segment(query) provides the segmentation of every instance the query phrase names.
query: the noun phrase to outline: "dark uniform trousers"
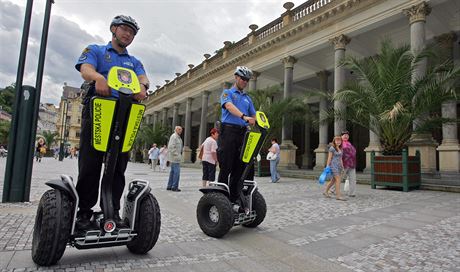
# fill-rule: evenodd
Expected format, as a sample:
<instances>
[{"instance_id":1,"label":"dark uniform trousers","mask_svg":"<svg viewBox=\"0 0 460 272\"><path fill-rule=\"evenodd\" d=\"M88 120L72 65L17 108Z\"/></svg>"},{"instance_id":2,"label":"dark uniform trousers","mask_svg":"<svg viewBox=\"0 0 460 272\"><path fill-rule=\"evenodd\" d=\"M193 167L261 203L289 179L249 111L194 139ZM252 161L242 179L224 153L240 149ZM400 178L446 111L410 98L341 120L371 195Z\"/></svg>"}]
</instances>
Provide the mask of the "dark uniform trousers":
<instances>
[{"instance_id":1,"label":"dark uniform trousers","mask_svg":"<svg viewBox=\"0 0 460 272\"><path fill-rule=\"evenodd\" d=\"M92 130L92 126L90 114L90 104L87 100L83 107L80 140L80 151L78 159L79 174L76 189L80 199L79 206L79 213L90 213L93 206L97 203L98 197L100 178L103 160L104 156L104 152L97 151L91 146ZM112 198L115 212L120 209L120 199L123 193L125 184L125 178L124 173L126 169L129 158L129 153L119 153L114 178L114 183L112 187Z\"/></svg>"},{"instance_id":2,"label":"dark uniform trousers","mask_svg":"<svg viewBox=\"0 0 460 272\"><path fill-rule=\"evenodd\" d=\"M217 153L220 170L218 180L218 182L228 184L230 188L230 201L234 203L238 200L243 187L243 183L240 179L247 164L241 160L240 155L246 130L246 127L241 127L222 124L220 134L218 140L218 148ZM254 169L252 166L251 170L246 178L248 180L253 180L254 174Z\"/></svg>"}]
</instances>

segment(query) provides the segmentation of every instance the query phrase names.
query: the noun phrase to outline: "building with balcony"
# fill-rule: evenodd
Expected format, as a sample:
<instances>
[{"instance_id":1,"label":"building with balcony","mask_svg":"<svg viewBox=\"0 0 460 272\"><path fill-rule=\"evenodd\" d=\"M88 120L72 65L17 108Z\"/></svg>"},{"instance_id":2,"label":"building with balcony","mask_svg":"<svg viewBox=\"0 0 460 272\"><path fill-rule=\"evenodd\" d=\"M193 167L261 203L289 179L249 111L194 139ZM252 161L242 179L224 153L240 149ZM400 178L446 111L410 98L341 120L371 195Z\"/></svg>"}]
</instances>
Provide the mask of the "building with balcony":
<instances>
[{"instance_id":1,"label":"building with balcony","mask_svg":"<svg viewBox=\"0 0 460 272\"><path fill-rule=\"evenodd\" d=\"M327 92L333 92L342 88L347 80L354 77L338 63L348 54L364 58L377 54L382 39L390 39L395 45L408 44L415 50L436 42L447 49L455 63L460 63L460 49L458 39L460 28L460 2L452 0L313 0L296 7L290 1L284 4L284 12L270 23L261 27L249 23L248 35L235 43L224 41L224 47L213 55L205 54L202 63L195 65L190 64L185 73L178 73L163 86L158 86L154 93L146 100L146 122L153 125L159 122L168 126L180 125L184 127L184 162L193 162L196 149L205 138L217 117L215 107L219 108L219 100L223 87L233 80L233 71L237 65L249 66L255 72L248 89L260 89L275 85L282 85L284 98L303 95L308 89L317 89ZM327 158L327 145L336 134L347 128L351 133L351 141L357 148L357 170L366 172L370 167L370 152L382 150L377 136L364 128L338 120L314 129L310 123L283 126L280 167L288 169L323 169ZM410 147L409 152L421 151L422 171L427 174L452 173L458 175L460 168L459 128L454 124L433 132L432 138L421 141ZM458 118L458 101L442 106L443 116ZM332 106L319 99L312 99L308 102L318 113Z\"/></svg>"},{"instance_id":2,"label":"building with balcony","mask_svg":"<svg viewBox=\"0 0 460 272\"><path fill-rule=\"evenodd\" d=\"M59 106L59 112L56 124L56 128L58 133L58 140L63 140L66 146L71 147L75 147L79 148L80 133L81 125L81 114L83 106L81 105L82 99L83 91L79 88L68 86L65 82L63 88L63 94Z\"/></svg>"}]
</instances>

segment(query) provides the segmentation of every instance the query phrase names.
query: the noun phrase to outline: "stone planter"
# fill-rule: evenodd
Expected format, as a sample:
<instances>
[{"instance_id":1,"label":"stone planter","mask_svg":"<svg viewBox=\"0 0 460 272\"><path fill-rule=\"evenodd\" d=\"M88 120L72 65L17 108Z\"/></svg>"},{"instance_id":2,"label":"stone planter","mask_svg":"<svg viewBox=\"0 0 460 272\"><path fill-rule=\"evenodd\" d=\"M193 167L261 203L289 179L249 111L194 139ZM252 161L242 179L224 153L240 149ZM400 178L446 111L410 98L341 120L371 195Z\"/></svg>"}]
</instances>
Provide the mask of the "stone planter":
<instances>
[{"instance_id":1,"label":"stone planter","mask_svg":"<svg viewBox=\"0 0 460 272\"><path fill-rule=\"evenodd\" d=\"M419 188L421 184L421 174L420 155L419 151L416 151L416 156L408 156L407 150L403 150L402 155L398 156L375 156L374 152L371 153L371 188L375 190L377 186L398 187L402 188L405 193L411 188Z\"/></svg>"}]
</instances>

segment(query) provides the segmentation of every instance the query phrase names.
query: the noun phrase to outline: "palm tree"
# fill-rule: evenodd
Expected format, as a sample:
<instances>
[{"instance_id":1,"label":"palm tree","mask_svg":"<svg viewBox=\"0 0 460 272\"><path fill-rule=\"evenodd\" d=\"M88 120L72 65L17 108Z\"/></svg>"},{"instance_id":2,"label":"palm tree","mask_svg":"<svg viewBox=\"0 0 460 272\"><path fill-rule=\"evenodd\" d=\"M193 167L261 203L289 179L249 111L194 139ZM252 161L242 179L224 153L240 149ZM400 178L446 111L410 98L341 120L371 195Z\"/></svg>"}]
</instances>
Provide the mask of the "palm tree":
<instances>
[{"instance_id":1,"label":"palm tree","mask_svg":"<svg viewBox=\"0 0 460 272\"><path fill-rule=\"evenodd\" d=\"M143 123L139 129L133 148L135 150L135 154L142 153L143 149L148 149L152 143L156 143L159 145L167 144L171 131L169 127L164 127L160 124L157 124L154 128L152 125Z\"/></svg>"},{"instance_id":2,"label":"palm tree","mask_svg":"<svg viewBox=\"0 0 460 272\"><path fill-rule=\"evenodd\" d=\"M433 128L438 127L443 123L455 121L445 119L433 113L439 111L441 103L458 98L454 87L455 82L459 77L460 70L450 62L439 63L429 49L417 54L413 53L408 45L396 48L388 41L382 41L381 50L378 55L363 59L359 59L351 56L344 59L342 64L353 72L356 77L355 81L348 82L346 86L335 94L333 99L347 104L346 112L335 111L334 115L365 127L379 136L385 154L400 154L413 132L417 133L430 132ZM431 64L424 75L414 79L412 77L414 70L425 58Z\"/></svg>"},{"instance_id":3,"label":"palm tree","mask_svg":"<svg viewBox=\"0 0 460 272\"><path fill-rule=\"evenodd\" d=\"M37 139L40 138L44 138L46 144L48 148L50 148L56 140L58 133L56 132L47 131L43 131L42 135L37 135Z\"/></svg>"},{"instance_id":4,"label":"palm tree","mask_svg":"<svg viewBox=\"0 0 460 272\"><path fill-rule=\"evenodd\" d=\"M266 114L270 124L270 130L267 139L275 137L280 138L283 123L283 119L291 122L292 123L304 121L312 115L308 105L303 97L297 97L283 98L279 100L276 98L281 96L281 86L271 86L264 89L249 91L249 95L253 101L256 110L262 111ZM269 144L269 141L265 142Z\"/></svg>"}]
</instances>

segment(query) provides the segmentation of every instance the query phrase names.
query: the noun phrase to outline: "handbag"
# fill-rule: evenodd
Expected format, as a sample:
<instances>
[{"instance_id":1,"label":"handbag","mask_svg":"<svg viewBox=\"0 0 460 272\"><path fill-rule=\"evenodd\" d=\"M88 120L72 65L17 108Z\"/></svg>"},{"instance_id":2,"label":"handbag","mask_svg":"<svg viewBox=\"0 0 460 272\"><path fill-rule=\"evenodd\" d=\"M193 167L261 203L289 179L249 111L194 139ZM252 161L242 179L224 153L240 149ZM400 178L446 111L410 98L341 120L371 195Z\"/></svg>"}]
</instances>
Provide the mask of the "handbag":
<instances>
[{"instance_id":1,"label":"handbag","mask_svg":"<svg viewBox=\"0 0 460 272\"><path fill-rule=\"evenodd\" d=\"M344 188L344 192L349 192L349 181L348 177L345 181Z\"/></svg>"},{"instance_id":2,"label":"handbag","mask_svg":"<svg viewBox=\"0 0 460 272\"><path fill-rule=\"evenodd\" d=\"M277 156L277 154L272 152L269 152L267 155L266 159L269 160L276 160Z\"/></svg>"},{"instance_id":3,"label":"handbag","mask_svg":"<svg viewBox=\"0 0 460 272\"><path fill-rule=\"evenodd\" d=\"M319 177L318 181L319 183L319 184L323 185L326 181L327 180L329 179L332 174L332 170L331 169L328 165L323 171Z\"/></svg>"}]
</instances>

